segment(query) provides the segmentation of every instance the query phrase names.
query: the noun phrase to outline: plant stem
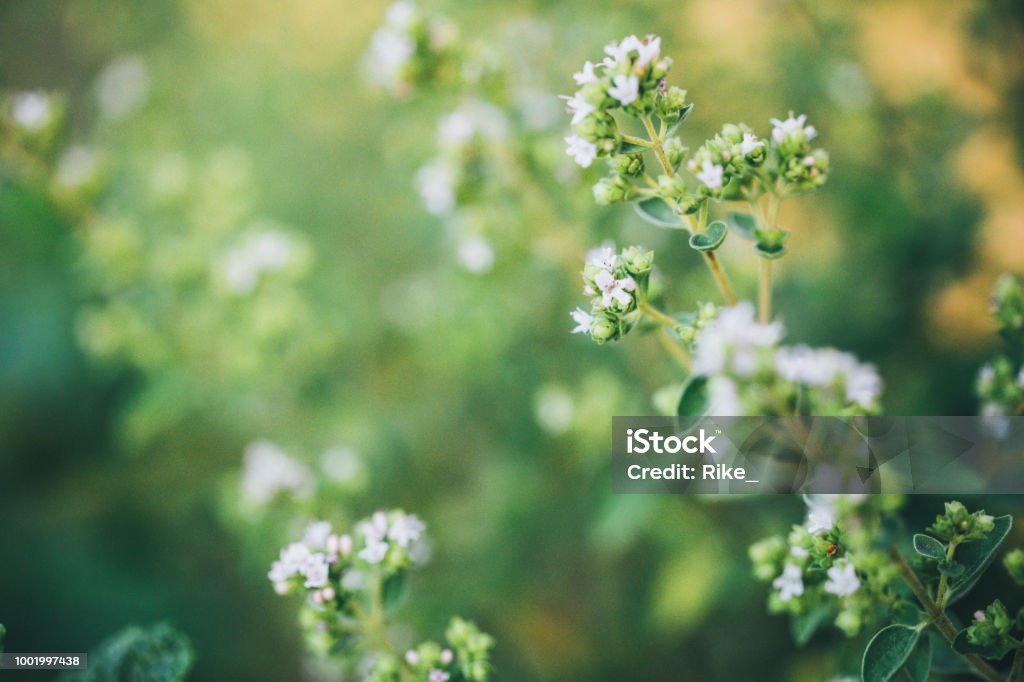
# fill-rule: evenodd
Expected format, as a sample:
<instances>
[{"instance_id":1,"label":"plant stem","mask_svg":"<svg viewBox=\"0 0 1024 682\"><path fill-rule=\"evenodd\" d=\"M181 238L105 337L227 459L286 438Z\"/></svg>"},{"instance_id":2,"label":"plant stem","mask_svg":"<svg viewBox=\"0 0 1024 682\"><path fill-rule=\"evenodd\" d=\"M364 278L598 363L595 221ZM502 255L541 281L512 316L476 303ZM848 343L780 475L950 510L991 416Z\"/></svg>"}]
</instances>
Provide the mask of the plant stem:
<instances>
[{"instance_id":1,"label":"plant stem","mask_svg":"<svg viewBox=\"0 0 1024 682\"><path fill-rule=\"evenodd\" d=\"M625 134L622 134L622 138L625 142L648 148L654 148L654 143L646 139Z\"/></svg>"},{"instance_id":2,"label":"plant stem","mask_svg":"<svg viewBox=\"0 0 1024 682\"><path fill-rule=\"evenodd\" d=\"M760 260L759 283L759 322L763 324L770 322L772 315L772 260L767 258L762 257Z\"/></svg>"},{"instance_id":3,"label":"plant stem","mask_svg":"<svg viewBox=\"0 0 1024 682\"><path fill-rule=\"evenodd\" d=\"M662 324L671 328L677 327L680 323L645 301L639 304L638 309L644 313Z\"/></svg>"},{"instance_id":4,"label":"plant stem","mask_svg":"<svg viewBox=\"0 0 1024 682\"><path fill-rule=\"evenodd\" d=\"M689 373L691 368L690 357L686 350L680 346L668 331L663 327L659 329L658 338L660 343L666 351L680 367L684 372Z\"/></svg>"},{"instance_id":5,"label":"plant stem","mask_svg":"<svg viewBox=\"0 0 1024 682\"><path fill-rule=\"evenodd\" d=\"M1024 647L1018 646L1015 652L1011 669L1008 678L1008 682L1016 682L1024 671Z\"/></svg>"},{"instance_id":6,"label":"plant stem","mask_svg":"<svg viewBox=\"0 0 1024 682\"><path fill-rule=\"evenodd\" d=\"M703 255L711 273L728 305L735 305L738 300L728 278L713 251L704 251ZM644 116L642 120L651 141L655 153L664 171L670 178L675 177L675 173L663 149L663 141L655 129L650 116ZM674 199L670 202L677 208L677 203Z\"/></svg>"},{"instance_id":7,"label":"plant stem","mask_svg":"<svg viewBox=\"0 0 1024 682\"><path fill-rule=\"evenodd\" d=\"M942 573L936 594L936 599L937 605L940 610L944 610L948 596L948 579L947 575ZM955 536L950 542L947 549L946 558L947 562L951 561L955 552L957 545Z\"/></svg>"},{"instance_id":8,"label":"plant stem","mask_svg":"<svg viewBox=\"0 0 1024 682\"><path fill-rule=\"evenodd\" d=\"M909 564L897 548L891 547L890 554L899 569L904 580L924 608L929 619L943 638L951 645L957 636L957 630L953 624L938 605L929 595L925 587L920 581ZM979 675L990 682L1005 682L1000 674L989 664L977 654L960 654Z\"/></svg>"}]
</instances>

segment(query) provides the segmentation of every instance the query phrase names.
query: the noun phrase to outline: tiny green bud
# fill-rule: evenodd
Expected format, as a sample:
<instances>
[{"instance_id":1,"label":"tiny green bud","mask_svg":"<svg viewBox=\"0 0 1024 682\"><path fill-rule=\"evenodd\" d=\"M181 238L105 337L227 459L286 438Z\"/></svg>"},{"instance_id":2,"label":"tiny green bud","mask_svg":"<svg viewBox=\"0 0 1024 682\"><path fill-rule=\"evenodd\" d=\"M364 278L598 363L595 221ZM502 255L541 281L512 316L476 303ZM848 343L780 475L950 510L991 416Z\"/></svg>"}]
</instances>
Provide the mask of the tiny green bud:
<instances>
[{"instance_id":1,"label":"tiny green bud","mask_svg":"<svg viewBox=\"0 0 1024 682\"><path fill-rule=\"evenodd\" d=\"M638 277L646 276L651 270L653 266L654 252L645 250L640 247L632 246L626 249L621 253L620 258L628 274Z\"/></svg>"},{"instance_id":2,"label":"tiny green bud","mask_svg":"<svg viewBox=\"0 0 1024 682\"><path fill-rule=\"evenodd\" d=\"M670 164L673 168L677 168L684 159L689 149L681 143L680 138L673 136L666 139L663 144L663 149Z\"/></svg>"},{"instance_id":3,"label":"tiny green bud","mask_svg":"<svg viewBox=\"0 0 1024 682\"><path fill-rule=\"evenodd\" d=\"M1013 550L1006 555L1003 560L1004 566L1011 577L1018 585L1024 586L1024 550L1019 548Z\"/></svg>"},{"instance_id":4,"label":"tiny green bud","mask_svg":"<svg viewBox=\"0 0 1024 682\"><path fill-rule=\"evenodd\" d=\"M607 205L624 202L632 196L633 188L629 182L618 176L601 178L593 187L593 194L596 203L600 205Z\"/></svg>"},{"instance_id":5,"label":"tiny green bud","mask_svg":"<svg viewBox=\"0 0 1024 682\"><path fill-rule=\"evenodd\" d=\"M591 337L596 343L600 344L620 338L620 325L617 317L610 314L604 314L596 317L591 326Z\"/></svg>"},{"instance_id":6,"label":"tiny green bud","mask_svg":"<svg viewBox=\"0 0 1024 682\"><path fill-rule=\"evenodd\" d=\"M682 177L675 175L671 177L665 174L661 174L658 178L658 182L659 190L662 196L670 198L679 198L686 195L686 184Z\"/></svg>"},{"instance_id":7,"label":"tiny green bud","mask_svg":"<svg viewBox=\"0 0 1024 682\"><path fill-rule=\"evenodd\" d=\"M988 647L997 646L1005 642L1011 628L1012 622L1003 604L997 599L988 606L984 612L979 611L975 615L975 619L967 630L967 638L970 643L981 647Z\"/></svg>"},{"instance_id":8,"label":"tiny green bud","mask_svg":"<svg viewBox=\"0 0 1024 682\"><path fill-rule=\"evenodd\" d=\"M619 154L609 157L609 166L613 174L629 177L635 177L639 176L644 172L645 166L642 152L632 154Z\"/></svg>"},{"instance_id":9,"label":"tiny green bud","mask_svg":"<svg viewBox=\"0 0 1024 682\"><path fill-rule=\"evenodd\" d=\"M657 99L656 109L659 116L668 120L674 120L682 109L686 106L686 90L680 88L676 86L671 86L664 92L659 95Z\"/></svg>"}]
</instances>

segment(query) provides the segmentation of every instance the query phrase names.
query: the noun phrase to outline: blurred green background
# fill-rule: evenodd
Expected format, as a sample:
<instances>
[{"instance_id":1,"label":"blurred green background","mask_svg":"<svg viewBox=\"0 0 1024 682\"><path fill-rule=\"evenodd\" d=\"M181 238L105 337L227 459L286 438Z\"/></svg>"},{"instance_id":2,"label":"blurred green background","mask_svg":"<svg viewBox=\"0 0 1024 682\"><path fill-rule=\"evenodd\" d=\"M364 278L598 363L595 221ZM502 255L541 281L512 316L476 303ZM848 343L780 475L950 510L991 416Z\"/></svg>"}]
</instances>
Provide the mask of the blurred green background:
<instances>
[{"instance_id":1,"label":"blurred green background","mask_svg":"<svg viewBox=\"0 0 1024 682\"><path fill-rule=\"evenodd\" d=\"M37 156L55 165L73 145L93 152L104 181L81 197L64 200L35 166L0 154L0 622L6 624L8 652L84 651L125 624L168 619L190 636L199 654L193 680L296 679L305 668L293 603L274 595L264 573L290 531L285 509L251 513L237 499L245 445L263 437L307 461L340 444L357 453L365 474L358 484L324 488L301 511L348 521L380 507L402 506L427 520L434 543L434 561L416 577L401 619L423 637L437 637L452 612L471 618L496 636L498 675L505 680L825 679L850 668L830 654L838 634L796 651L784 620L764 614L765 588L750 580L745 548L754 539L801 520L802 503L790 498L731 501L613 497L606 468L611 415L653 413L650 394L681 379L649 338L599 348L569 333L568 311L580 303L578 273L585 249L608 238L655 247L671 299L680 309L716 296L696 254L622 210L591 207L588 175L559 182L537 171L545 207L491 220L495 265L483 275L460 269L443 222L425 212L412 185L416 169L433 156L437 119L458 103L441 87L398 100L365 84L359 64L386 4L343 0L4 0L0 5L0 90L58 92L66 106L66 126ZM794 231L791 252L778 269L776 303L793 341L841 347L880 367L889 414L972 414L976 368L999 347L987 314L987 295L1000 271L1024 271L1024 53L1024 6L1015 2L803 2L782 0L459 3L449 0L423 6L453 18L465 38L504 47L521 63L521 89L551 97L572 90L571 74L609 42L628 34L658 33L675 63L671 77L697 105L682 135L693 149L725 121L744 121L764 134L770 116L806 112L832 156L832 176L823 191L784 205L780 222ZM253 224L283 225L309 256L296 272L243 301L225 295L208 274L212 255ZM534 130L530 158L560 160L567 119ZM754 261L735 243L722 252L740 289L753 295ZM118 73L140 100L125 113L102 95ZM909 517L923 522L938 511L941 500L914 498ZM976 500L993 513L1020 512L1018 500Z\"/></svg>"}]
</instances>

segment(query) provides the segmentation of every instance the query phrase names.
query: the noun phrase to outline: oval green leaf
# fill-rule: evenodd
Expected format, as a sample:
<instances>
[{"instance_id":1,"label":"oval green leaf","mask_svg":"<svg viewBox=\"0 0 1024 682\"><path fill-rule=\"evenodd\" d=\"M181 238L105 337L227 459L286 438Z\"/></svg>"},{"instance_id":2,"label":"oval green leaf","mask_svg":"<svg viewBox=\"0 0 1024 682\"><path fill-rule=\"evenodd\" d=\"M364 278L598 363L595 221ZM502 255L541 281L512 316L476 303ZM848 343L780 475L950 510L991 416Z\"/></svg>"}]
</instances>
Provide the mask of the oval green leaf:
<instances>
[{"instance_id":1,"label":"oval green leaf","mask_svg":"<svg viewBox=\"0 0 1024 682\"><path fill-rule=\"evenodd\" d=\"M674 134L687 117L693 108L693 102L684 106L680 111L675 121L670 124L667 130L666 137Z\"/></svg>"},{"instance_id":2,"label":"oval green leaf","mask_svg":"<svg viewBox=\"0 0 1024 682\"><path fill-rule=\"evenodd\" d=\"M620 146L617 153L620 154L631 154L644 152L649 150L650 147L629 142L623 141Z\"/></svg>"},{"instance_id":3,"label":"oval green leaf","mask_svg":"<svg viewBox=\"0 0 1024 682\"><path fill-rule=\"evenodd\" d=\"M391 613L402 601L406 593L407 583L407 576L405 572L400 572L386 578L383 583L381 595L382 606L385 613Z\"/></svg>"},{"instance_id":4,"label":"oval green leaf","mask_svg":"<svg viewBox=\"0 0 1024 682\"><path fill-rule=\"evenodd\" d=\"M684 387L677 407L678 427L680 431L685 431L692 427L706 412L709 406L707 391L707 377L699 374L690 378Z\"/></svg>"},{"instance_id":5,"label":"oval green leaf","mask_svg":"<svg viewBox=\"0 0 1024 682\"><path fill-rule=\"evenodd\" d=\"M727 227L725 223L721 221L715 221L708 225L706 231L694 234L690 238L689 243L692 248L699 251L712 251L720 247L727 235Z\"/></svg>"},{"instance_id":6,"label":"oval green leaf","mask_svg":"<svg viewBox=\"0 0 1024 682\"><path fill-rule=\"evenodd\" d=\"M771 245L763 243L757 243L754 248L760 257L772 260L780 258L786 254L786 246L781 244L775 245Z\"/></svg>"},{"instance_id":7,"label":"oval green leaf","mask_svg":"<svg viewBox=\"0 0 1024 682\"><path fill-rule=\"evenodd\" d=\"M952 595L961 596L969 590L980 576L989 566L1011 530L1013 520L1011 515L1005 515L994 519L994 527L990 534L981 540L962 544L958 547L955 554L956 561L964 566L965 570L962 574L950 581L950 591Z\"/></svg>"},{"instance_id":8,"label":"oval green leaf","mask_svg":"<svg viewBox=\"0 0 1024 682\"><path fill-rule=\"evenodd\" d=\"M683 222L673 211L663 199L657 198L650 198L633 204L635 211L646 221L657 226L670 228L683 229Z\"/></svg>"},{"instance_id":9,"label":"oval green leaf","mask_svg":"<svg viewBox=\"0 0 1024 682\"><path fill-rule=\"evenodd\" d=\"M905 664L903 669L906 675L910 678L911 682L927 682L931 668L932 660L932 645L930 637L922 637L912 651Z\"/></svg>"},{"instance_id":10,"label":"oval green leaf","mask_svg":"<svg viewBox=\"0 0 1024 682\"><path fill-rule=\"evenodd\" d=\"M916 552L920 555L933 560L940 561L944 560L946 555L946 547L938 540L930 536L923 534L915 534L913 537L913 545Z\"/></svg>"},{"instance_id":11,"label":"oval green leaf","mask_svg":"<svg viewBox=\"0 0 1024 682\"><path fill-rule=\"evenodd\" d=\"M862 665L862 682L888 682L903 668L920 637L920 631L912 627L896 624L882 629L870 641L864 654Z\"/></svg>"}]
</instances>

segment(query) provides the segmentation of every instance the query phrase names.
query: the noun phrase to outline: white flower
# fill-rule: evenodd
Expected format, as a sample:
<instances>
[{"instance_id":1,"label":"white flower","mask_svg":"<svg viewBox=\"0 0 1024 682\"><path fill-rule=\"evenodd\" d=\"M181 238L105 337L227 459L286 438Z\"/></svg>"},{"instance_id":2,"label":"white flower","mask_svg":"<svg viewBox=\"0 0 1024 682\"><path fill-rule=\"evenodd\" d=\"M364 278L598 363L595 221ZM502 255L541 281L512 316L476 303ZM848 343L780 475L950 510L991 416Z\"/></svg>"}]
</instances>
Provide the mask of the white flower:
<instances>
[{"instance_id":1,"label":"white flower","mask_svg":"<svg viewBox=\"0 0 1024 682\"><path fill-rule=\"evenodd\" d=\"M759 148L764 146L764 142L756 138L756 136L750 133L744 133L742 141L740 144L740 153L744 156Z\"/></svg>"},{"instance_id":2,"label":"white flower","mask_svg":"<svg viewBox=\"0 0 1024 682\"><path fill-rule=\"evenodd\" d=\"M799 566L792 564L787 564L784 569L782 574L775 579L772 584L773 588L779 590L779 597L782 602L789 602L792 598L801 596L804 591L804 585L802 579L802 572Z\"/></svg>"},{"instance_id":3,"label":"white flower","mask_svg":"<svg viewBox=\"0 0 1024 682\"><path fill-rule=\"evenodd\" d=\"M426 529L426 525L420 518L413 514L400 514L392 521L388 533L388 538L396 543L401 547L406 548L412 543L419 539Z\"/></svg>"},{"instance_id":4,"label":"white flower","mask_svg":"<svg viewBox=\"0 0 1024 682\"><path fill-rule=\"evenodd\" d=\"M420 655L415 650L409 649L405 655L405 659L408 664L413 666L417 665L420 661Z\"/></svg>"},{"instance_id":5,"label":"white flower","mask_svg":"<svg viewBox=\"0 0 1024 682\"><path fill-rule=\"evenodd\" d=\"M745 412L736 384L729 378L722 376L713 376L708 383L708 414L716 416L744 416Z\"/></svg>"},{"instance_id":6,"label":"white flower","mask_svg":"<svg viewBox=\"0 0 1024 682\"><path fill-rule=\"evenodd\" d=\"M449 649L444 649L440 655L440 660L442 664L447 665L451 663L454 659L454 653Z\"/></svg>"},{"instance_id":7,"label":"white flower","mask_svg":"<svg viewBox=\"0 0 1024 682\"><path fill-rule=\"evenodd\" d=\"M117 59L105 68L98 78L96 86L96 96L101 114L112 120L120 120L136 112L144 103L149 93L150 81L144 61L139 56L130 56Z\"/></svg>"},{"instance_id":8,"label":"white flower","mask_svg":"<svg viewBox=\"0 0 1024 682\"><path fill-rule=\"evenodd\" d=\"M784 122L774 118L770 120L774 127L772 132L773 138L777 143L781 143L789 134L800 132L808 140L813 139L817 133L816 129L812 126L805 126L806 118L805 114L795 118L793 112L790 112L788 117Z\"/></svg>"},{"instance_id":9,"label":"white flower","mask_svg":"<svg viewBox=\"0 0 1024 682\"><path fill-rule=\"evenodd\" d=\"M330 522L326 521L318 521L310 524L306 529L303 540L305 544L319 550L325 550L328 539L331 535L332 530Z\"/></svg>"},{"instance_id":10,"label":"white flower","mask_svg":"<svg viewBox=\"0 0 1024 682\"><path fill-rule=\"evenodd\" d=\"M389 25L400 30L406 30L410 27L417 17L417 10L413 3L401 0L394 3L387 8L385 14L385 22Z\"/></svg>"},{"instance_id":11,"label":"white flower","mask_svg":"<svg viewBox=\"0 0 1024 682\"><path fill-rule=\"evenodd\" d=\"M431 669L428 674L428 682L446 682L450 679L450 675L448 673L438 669Z\"/></svg>"},{"instance_id":12,"label":"white flower","mask_svg":"<svg viewBox=\"0 0 1024 682\"><path fill-rule=\"evenodd\" d=\"M750 356L758 349L774 346L782 336L782 328L780 323L760 324L755 321L754 305L747 301L743 301L734 306L720 309L716 318L697 333L692 369L696 374L713 375L732 370L738 374L749 371L756 360Z\"/></svg>"},{"instance_id":13,"label":"white flower","mask_svg":"<svg viewBox=\"0 0 1024 682\"><path fill-rule=\"evenodd\" d=\"M304 585L309 588L317 588L326 586L329 578L329 564L326 556L320 552L309 556L303 564L300 571L306 579Z\"/></svg>"},{"instance_id":14,"label":"white flower","mask_svg":"<svg viewBox=\"0 0 1024 682\"><path fill-rule=\"evenodd\" d=\"M265 505L280 493L287 492L299 498L309 497L315 486L315 480L306 466L286 454L275 445L267 441L262 440L251 443L246 449L243 456L243 471L241 484L243 496L257 505Z\"/></svg>"},{"instance_id":15,"label":"white flower","mask_svg":"<svg viewBox=\"0 0 1024 682\"><path fill-rule=\"evenodd\" d=\"M287 580L301 571L306 562L312 554L309 549L304 543L298 542L290 544L281 550L278 560L273 562L268 576L271 581L277 583Z\"/></svg>"},{"instance_id":16,"label":"white flower","mask_svg":"<svg viewBox=\"0 0 1024 682\"><path fill-rule=\"evenodd\" d=\"M387 554L389 547L388 543L382 541L374 540L368 538L365 548L358 553L359 558L371 564L376 564L381 562Z\"/></svg>"},{"instance_id":17,"label":"white flower","mask_svg":"<svg viewBox=\"0 0 1024 682\"><path fill-rule=\"evenodd\" d=\"M1017 383L1019 387L1024 388L1024 367L1023 365L1017 377Z\"/></svg>"},{"instance_id":18,"label":"white flower","mask_svg":"<svg viewBox=\"0 0 1024 682\"><path fill-rule=\"evenodd\" d=\"M635 49L638 52L637 65L641 67L645 67L660 56L660 37L649 36L643 41L639 41Z\"/></svg>"},{"instance_id":19,"label":"white flower","mask_svg":"<svg viewBox=\"0 0 1024 682\"><path fill-rule=\"evenodd\" d=\"M566 108L567 112L573 114L571 124L574 125L582 121L590 114L596 111L596 107L592 104L586 101L578 91L572 97L562 96L566 101Z\"/></svg>"},{"instance_id":20,"label":"white flower","mask_svg":"<svg viewBox=\"0 0 1024 682\"><path fill-rule=\"evenodd\" d=\"M861 583L856 574L855 566L846 558L837 561L827 572L828 579L824 585L825 591L839 597L847 597L855 593L859 588Z\"/></svg>"},{"instance_id":21,"label":"white flower","mask_svg":"<svg viewBox=\"0 0 1024 682\"><path fill-rule=\"evenodd\" d=\"M506 135L508 124L504 114L493 105L478 101L470 101L440 120L438 127L438 139L441 146L447 149L457 149L464 146L476 136L489 140L500 139Z\"/></svg>"},{"instance_id":22,"label":"white flower","mask_svg":"<svg viewBox=\"0 0 1024 682\"><path fill-rule=\"evenodd\" d=\"M604 60L604 64L609 67L628 62L630 51L639 51L641 44L640 40L633 34L623 39L620 43L613 42L604 47L604 52L610 57Z\"/></svg>"},{"instance_id":23,"label":"white flower","mask_svg":"<svg viewBox=\"0 0 1024 682\"><path fill-rule=\"evenodd\" d=\"M600 246L590 250L586 256L586 261L599 268L610 270L614 269L617 259L614 244L607 242Z\"/></svg>"},{"instance_id":24,"label":"white flower","mask_svg":"<svg viewBox=\"0 0 1024 682\"><path fill-rule=\"evenodd\" d=\"M590 314L578 307L578 308L569 314L577 325L571 332L572 334L581 333L590 334L595 317Z\"/></svg>"},{"instance_id":25,"label":"white flower","mask_svg":"<svg viewBox=\"0 0 1024 682\"><path fill-rule=\"evenodd\" d=\"M635 281L629 276L617 280L609 270L601 270L594 278L594 282L600 290L602 297L602 305L606 308L612 307L616 303L623 307L628 307L632 300L629 292L635 291L636 286Z\"/></svg>"},{"instance_id":26,"label":"white flower","mask_svg":"<svg viewBox=\"0 0 1024 682\"><path fill-rule=\"evenodd\" d=\"M713 163L706 159L701 166L701 171L696 174L697 179L704 183L710 189L720 189L723 185L723 167Z\"/></svg>"},{"instance_id":27,"label":"white flower","mask_svg":"<svg viewBox=\"0 0 1024 682\"><path fill-rule=\"evenodd\" d=\"M987 402L982 406L981 415L981 426L982 430L985 434L1000 440L1005 439L1009 433L1010 425L1010 421L1005 408L997 403L991 402Z\"/></svg>"},{"instance_id":28,"label":"white flower","mask_svg":"<svg viewBox=\"0 0 1024 682\"><path fill-rule=\"evenodd\" d=\"M53 118L54 110L50 97L42 92L23 92L13 96L11 102L11 114L14 121L28 132L38 132L47 126Z\"/></svg>"},{"instance_id":29,"label":"white flower","mask_svg":"<svg viewBox=\"0 0 1024 682\"><path fill-rule=\"evenodd\" d=\"M582 71L575 73L573 77L576 83L581 86L587 84L597 82L599 79L595 72L595 65L589 61L585 61Z\"/></svg>"},{"instance_id":30,"label":"white flower","mask_svg":"<svg viewBox=\"0 0 1024 682\"><path fill-rule=\"evenodd\" d=\"M613 86L608 91L609 95L620 102L623 106L627 106L638 99L639 89L639 81L635 75L616 75L613 80Z\"/></svg>"},{"instance_id":31,"label":"white flower","mask_svg":"<svg viewBox=\"0 0 1024 682\"><path fill-rule=\"evenodd\" d=\"M468 271L475 274L483 274L489 272L493 267L495 259L494 249L490 241L480 236L471 236L460 241L457 250L457 257L460 265Z\"/></svg>"},{"instance_id":32,"label":"white flower","mask_svg":"<svg viewBox=\"0 0 1024 682\"><path fill-rule=\"evenodd\" d=\"M808 495L806 499L808 507L805 525L808 532L816 535L831 530L835 525L838 515L838 511L835 504L836 496L830 495Z\"/></svg>"},{"instance_id":33,"label":"white flower","mask_svg":"<svg viewBox=\"0 0 1024 682\"><path fill-rule=\"evenodd\" d=\"M373 81L379 81L384 86L393 88L399 86L402 76L402 70L415 53L416 45L412 37L406 33L388 26L384 26L374 33L365 62L366 75Z\"/></svg>"},{"instance_id":34,"label":"white flower","mask_svg":"<svg viewBox=\"0 0 1024 682\"><path fill-rule=\"evenodd\" d=\"M568 144L567 155L572 156L578 165L585 168L589 167L597 156L598 150L596 144L592 143L574 134L565 138L565 142Z\"/></svg>"},{"instance_id":35,"label":"white flower","mask_svg":"<svg viewBox=\"0 0 1024 682\"><path fill-rule=\"evenodd\" d=\"M278 229L266 229L249 236L229 250L222 259L221 268L224 280L229 290L234 294L242 296L252 293L263 275L283 270L297 250L293 239Z\"/></svg>"},{"instance_id":36,"label":"white flower","mask_svg":"<svg viewBox=\"0 0 1024 682\"><path fill-rule=\"evenodd\" d=\"M794 545L790 550L790 555L796 558L806 558L809 554L808 550L802 547Z\"/></svg>"},{"instance_id":37,"label":"white flower","mask_svg":"<svg viewBox=\"0 0 1024 682\"><path fill-rule=\"evenodd\" d=\"M846 400L851 403L855 403L865 408L869 408L874 404L882 389L882 382L874 366L867 364L861 364L855 362L846 369L845 382L845 389Z\"/></svg>"},{"instance_id":38,"label":"white flower","mask_svg":"<svg viewBox=\"0 0 1024 682\"><path fill-rule=\"evenodd\" d=\"M986 391L990 389L995 379L995 371L993 366L991 363L987 363L980 369L978 377L978 388L982 391ZM1022 377L1024 377L1024 370L1022 370Z\"/></svg>"},{"instance_id":39,"label":"white flower","mask_svg":"<svg viewBox=\"0 0 1024 682\"><path fill-rule=\"evenodd\" d=\"M456 169L452 163L446 159L439 158L421 167L416 173L414 183L427 211L435 215L443 215L455 208L456 199L455 190L458 175Z\"/></svg>"}]
</instances>

